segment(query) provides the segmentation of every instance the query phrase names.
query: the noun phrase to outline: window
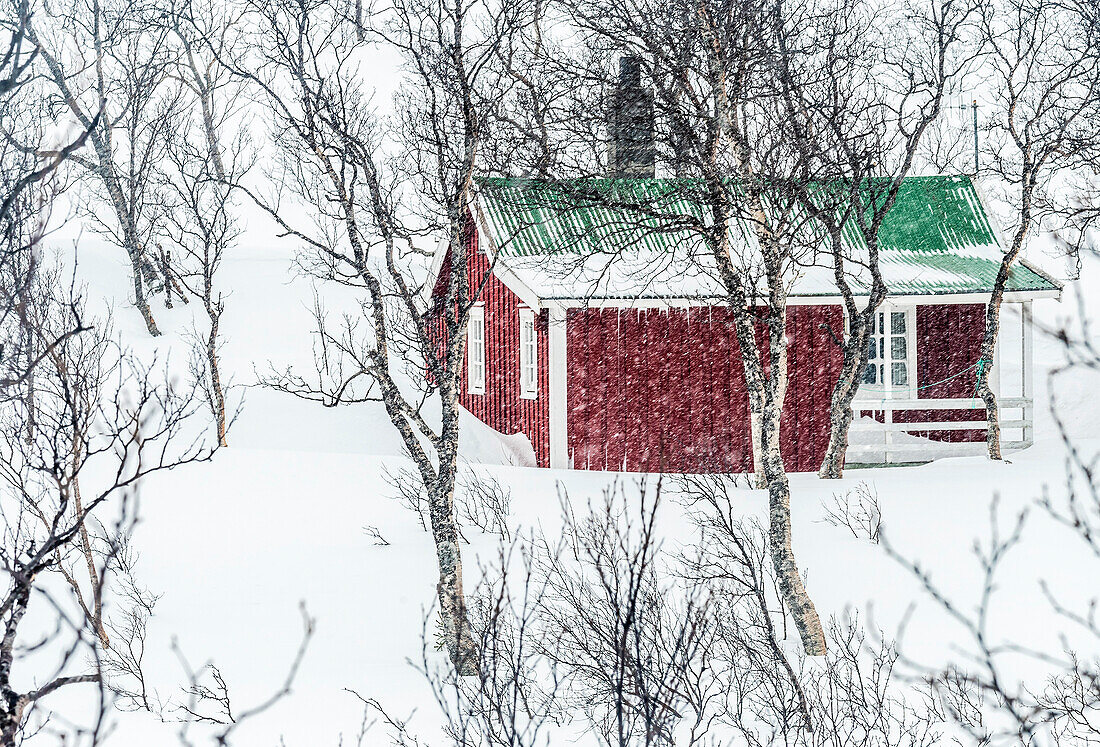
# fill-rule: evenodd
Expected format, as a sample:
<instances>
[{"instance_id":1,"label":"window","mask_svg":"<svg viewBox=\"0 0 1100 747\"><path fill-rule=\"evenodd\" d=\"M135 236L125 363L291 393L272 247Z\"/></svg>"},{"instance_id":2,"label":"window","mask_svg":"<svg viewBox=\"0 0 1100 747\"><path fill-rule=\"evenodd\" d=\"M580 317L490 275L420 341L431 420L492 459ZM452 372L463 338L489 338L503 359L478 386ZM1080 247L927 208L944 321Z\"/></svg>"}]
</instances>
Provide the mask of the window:
<instances>
[{"instance_id":1,"label":"window","mask_svg":"<svg viewBox=\"0 0 1100 747\"><path fill-rule=\"evenodd\" d=\"M485 340L484 309L480 306L474 306L470 311L467 329L467 359L468 390L470 394L484 395L485 391L485 375L486 371L485 354Z\"/></svg>"},{"instance_id":2,"label":"window","mask_svg":"<svg viewBox=\"0 0 1100 747\"><path fill-rule=\"evenodd\" d=\"M522 398L532 399L537 397L538 361L537 333L534 313L532 309L521 308L519 312L520 316L520 394Z\"/></svg>"},{"instance_id":3,"label":"window","mask_svg":"<svg viewBox=\"0 0 1100 747\"><path fill-rule=\"evenodd\" d=\"M914 309L889 309L877 312L872 319L872 327L869 339L868 363L863 373L862 383L872 390L912 391L915 385L914 378L915 353L914 348Z\"/></svg>"}]
</instances>

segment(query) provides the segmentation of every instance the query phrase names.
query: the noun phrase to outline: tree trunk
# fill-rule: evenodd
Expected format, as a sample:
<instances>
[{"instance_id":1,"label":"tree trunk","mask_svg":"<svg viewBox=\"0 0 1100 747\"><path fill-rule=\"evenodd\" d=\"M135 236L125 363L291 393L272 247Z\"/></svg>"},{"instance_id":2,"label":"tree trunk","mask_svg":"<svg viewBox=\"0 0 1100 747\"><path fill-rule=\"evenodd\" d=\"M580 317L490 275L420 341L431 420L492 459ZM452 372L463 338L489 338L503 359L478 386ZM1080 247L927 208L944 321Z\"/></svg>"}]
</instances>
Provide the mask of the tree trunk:
<instances>
[{"instance_id":1,"label":"tree trunk","mask_svg":"<svg viewBox=\"0 0 1100 747\"><path fill-rule=\"evenodd\" d=\"M807 655L820 656L826 654L826 641L818 613L803 584L793 552L790 501L790 488L781 451L781 416L788 380L785 299L773 296L770 302L769 339L769 376L765 377L759 366L751 377L755 382L758 393L757 400L763 403L760 424L761 464L769 494L769 550L783 600L792 615Z\"/></svg>"},{"instance_id":2,"label":"tree trunk","mask_svg":"<svg viewBox=\"0 0 1100 747\"><path fill-rule=\"evenodd\" d=\"M826 641L818 613L803 584L793 551L790 503L790 488L780 452L779 428L781 404L773 401L767 407L764 428L764 464L769 495L769 550L784 602L791 612L806 653L811 656L823 656L826 652Z\"/></svg>"},{"instance_id":3,"label":"tree trunk","mask_svg":"<svg viewBox=\"0 0 1100 747\"><path fill-rule=\"evenodd\" d=\"M807 655L821 656L826 654L826 641L818 613L804 586L793 552L790 510L790 492L788 479L784 475L769 482L769 527L768 531L770 555L784 601L792 615Z\"/></svg>"},{"instance_id":4,"label":"tree trunk","mask_svg":"<svg viewBox=\"0 0 1100 747\"><path fill-rule=\"evenodd\" d=\"M429 510L439 569L439 578L437 589L444 634L444 643L459 676L471 676L477 674L477 653L465 608L462 577L462 565L453 505L453 479L448 480L441 476L434 487L430 500Z\"/></svg>"},{"instance_id":5,"label":"tree trunk","mask_svg":"<svg viewBox=\"0 0 1100 747\"><path fill-rule=\"evenodd\" d=\"M445 644L458 676L472 676L478 673L478 653L469 624L465 604L458 530L455 518L454 493L457 472L459 431L458 396L453 386L443 385L439 392L442 408L442 425L436 447L438 466L434 479L429 484L429 510L439 569L439 578L437 589Z\"/></svg>"},{"instance_id":6,"label":"tree trunk","mask_svg":"<svg viewBox=\"0 0 1100 747\"><path fill-rule=\"evenodd\" d=\"M821 479L842 479L848 443L848 433L853 417L851 408L852 396L845 397L840 392L834 391L831 404L830 419L830 431L828 445L818 474Z\"/></svg>"},{"instance_id":7,"label":"tree trunk","mask_svg":"<svg viewBox=\"0 0 1100 747\"><path fill-rule=\"evenodd\" d=\"M31 579L21 576L27 569L19 567L20 574L13 574L13 588L5 599L10 605L6 613L4 637L0 643L0 693L3 699L3 712L0 716L0 747L17 747L20 743L20 729L25 702L11 686L11 672L14 661L14 649L17 632L29 602L31 587Z\"/></svg>"},{"instance_id":8,"label":"tree trunk","mask_svg":"<svg viewBox=\"0 0 1100 747\"><path fill-rule=\"evenodd\" d=\"M761 416L760 412L754 409L750 414L750 434L754 474L754 488L763 489L767 487L767 481L764 468L763 459L764 448L762 443Z\"/></svg>"},{"instance_id":9,"label":"tree trunk","mask_svg":"<svg viewBox=\"0 0 1100 747\"><path fill-rule=\"evenodd\" d=\"M145 296L142 275L139 267L135 265L133 273L133 278L135 294L135 305L141 314L146 325L148 333L152 336L157 337L161 334L153 316L151 309Z\"/></svg>"},{"instance_id":10,"label":"tree trunk","mask_svg":"<svg viewBox=\"0 0 1100 747\"><path fill-rule=\"evenodd\" d=\"M105 651L110 648L110 641L103 618L101 581L95 563L95 557L86 524L87 520L86 516L79 524L79 549L84 558L88 575L93 606L89 618ZM78 477L74 477L72 484L72 492L76 516L84 513ZM73 470L75 475L79 472L80 466L79 449L75 441L75 433L73 446L74 460ZM73 577L71 581L77 597L81 597L80 588Z\"/></svg>"},{"instance_id":11,"label":"tree trunk","mask_svg":"<svg viewBox=\"0 0 1100 747\"><path fill-rule=\"evenodd\" d=\"M997 285L995 288L986 312L986 326L980 350L976 380L976 393L983 401L986 408L987 428L987 446L989 459L1002 460L1000 429L997 398L989 384L989 374L994 358L996 341L999 333L1000 310L1003 286Z\"/></svg>"},{"instance_id":12,"label":"tree trunk","mask_svg":"<svg viewBox=\"0 0 1100 747\"><path fill-rule=\"evenodd\" d=\"M821 479L838 479L842 478L846 457L846 450L849 443L849 429L854 418L852 405L859 388L860 377L867 362L867 325L865 321L856 320L850 323L851 330L848 339L844 341L844 358L840 375L831 395L830 412L830 429L828 445L818 474Z\"/></svg>"},{"instance_id":13,"label":"tree trunk","mask_svg":"<svg viewBox=\"0 0 1100 747\"><path fill-rule=\"evenodd\" d=\"M226 432L227 428L226 421L225 397L220 376L219 362L217 356L217 338L220 319L220 310L216 313L210 313L210 307L208 301L208 309L211 325L207 341L207 354L212 397L212 402L216 424L219 446L227 448Z\"/></svg>"},{"instance_id":14,"label":"tree trunk","mask_svg":"<svg viewBox=\"0 0 1100 747\"><path fill-rule=\"evenodd\" d=\"M989 384L989 376L994 360L1000 321L1000 308L1013 263L1021 252L1028 232L1031 226L1031 209L1032 183L1027 181L1021 197L1021 221L1013 238L1012 245L1002 258L986 311L986 323L977 366L975 392L983 401L986 408L987 426L987 446L989 459L1002 460L1000 430L997 398Z\"/></svg>"},{"instance_id":15,"label":"tree trunk","mask_svg":"<svg viewBox=\"0 0 1100 747\"><path fill-rule=\"evenodd\" d=\"M996 394L989 385L989 373L993 364L1000 321L1000 308L1013 264L1021 252L1032 223L1032 200L1037 169L1029 154L1025 153L1024 178L1021 185L1020 220L1009 249L1002 258L986 310L986 323L977 368L975 392L985 403L987 422L987 446L989 459L1002 460L999 418Z\"/></svg>"}]
</instances>

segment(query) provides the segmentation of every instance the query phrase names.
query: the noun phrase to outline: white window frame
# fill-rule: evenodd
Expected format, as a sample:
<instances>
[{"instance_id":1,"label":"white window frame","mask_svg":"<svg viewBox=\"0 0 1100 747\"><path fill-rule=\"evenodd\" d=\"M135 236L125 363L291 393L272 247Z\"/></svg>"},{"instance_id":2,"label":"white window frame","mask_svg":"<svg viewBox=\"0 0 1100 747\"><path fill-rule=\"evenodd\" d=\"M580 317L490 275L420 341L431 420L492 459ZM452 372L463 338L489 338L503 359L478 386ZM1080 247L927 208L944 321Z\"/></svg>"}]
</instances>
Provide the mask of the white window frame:
<instances>
[{"instance_id":1,"label":"white window frame","mask_svg":"<svg viewBox=\"0 0 1100 747\"><path fill-rule=\"evenodd\" d=\"M536 399L538 395L538 333L535 313L533 309L521 307L519 311L519 325L520 397L526 399Z\"/></svg>"},{"instance_id":2,"label":"white window frame","mask_svg":"<svg viewBox=\"0 0 1100 747\"><path fill-rule=\"evenodd\" d=\"M868 365L878 365L881 372L888 381L879 380L875 383L865 383L863 378L864 372L860 372L860 392L872 399L887 397L904 398L917 398L917 378L915 305L896 305L884 303L876 311L888 325L892 324L891 314L901 313L905 315L905 334L906 356L904 360L891 358L891 364L903 363L906 368L907 384L893 384L893 369L887 372L884 364L875 364L873 359L868 361ZM883 352L890 350L885 339L892 337L899 337L903 335L885 334L881 331L880 320L876 315L875 333L872 337L877 350Z\"/></svg>"},{"instance_id":3,"label":"white window frame","mask_svg":"<svg viewBox=\"0 0 1100 747\"><path fill-rule=\"evenodd\" d=\"M476 305L470 309L467 324L466 344L467 352L467 375L468 393L472 395L485 395L486 367L486 343L484 309L481 305Z\"/></svg>"}]
</instances>

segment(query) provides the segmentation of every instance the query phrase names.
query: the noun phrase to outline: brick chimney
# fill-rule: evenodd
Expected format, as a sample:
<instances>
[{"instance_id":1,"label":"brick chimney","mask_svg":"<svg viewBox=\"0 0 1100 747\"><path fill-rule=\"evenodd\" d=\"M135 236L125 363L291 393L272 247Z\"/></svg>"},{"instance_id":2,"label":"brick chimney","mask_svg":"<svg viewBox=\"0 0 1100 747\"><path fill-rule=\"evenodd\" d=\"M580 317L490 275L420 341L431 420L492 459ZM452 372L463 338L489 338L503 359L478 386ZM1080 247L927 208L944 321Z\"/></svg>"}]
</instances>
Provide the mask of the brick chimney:
<instances>
[{"instance_id":1,"label":"brick chimney","mask_svg":"<svg viewBox=\"0 0 1100 747\"><path fill-rule=\"evenodd\" d=\"M619 59L619 77L612 98L609 116L609 167L610 175L617 178L652 178L655 174L654 118L652 93L642 85L642 69L641 58L636 56L625 56Z\"/></svg>"}]
</instances>

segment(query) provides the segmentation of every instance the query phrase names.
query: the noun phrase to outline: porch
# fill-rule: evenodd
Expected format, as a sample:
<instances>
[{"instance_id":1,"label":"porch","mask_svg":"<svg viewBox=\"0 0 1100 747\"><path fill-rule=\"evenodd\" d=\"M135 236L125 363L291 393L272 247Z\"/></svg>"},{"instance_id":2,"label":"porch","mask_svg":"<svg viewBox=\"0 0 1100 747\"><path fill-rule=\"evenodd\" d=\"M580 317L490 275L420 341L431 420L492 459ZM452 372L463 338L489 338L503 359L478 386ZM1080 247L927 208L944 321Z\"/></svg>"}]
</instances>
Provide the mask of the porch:
<instances>
[{"instance_id":1,"label":"porch","mask_svg":"<svg viewBox=\"0 0 1100 747\"><path fill-rule=\"evenodd\" d=\"M878 368L881 377L880 386L862 386L852 406L854 420L849 432L848 463L883 464L929 461L941 457L986 454L987 420L983 402L973 391L975 364L949 375L954 384L948 387L941 380L917 386L914 376L902 387L890 379L903 370L898 363L890 364L889 343L880 348L887 359ZM1002 446L1004 453L1031 446L1034 439L1033 330L1032 301L1003 303L1001 326L994 362L990 372L990 384L997 394ZM932 346L913 344L906 355L911 364L921 365L921 356L931 355ZM957 396L939 396L946 388ZM976 351L969 360L978 358ZM891 314L889 306L883 314Z\"/></svg>"}]
</instances>

